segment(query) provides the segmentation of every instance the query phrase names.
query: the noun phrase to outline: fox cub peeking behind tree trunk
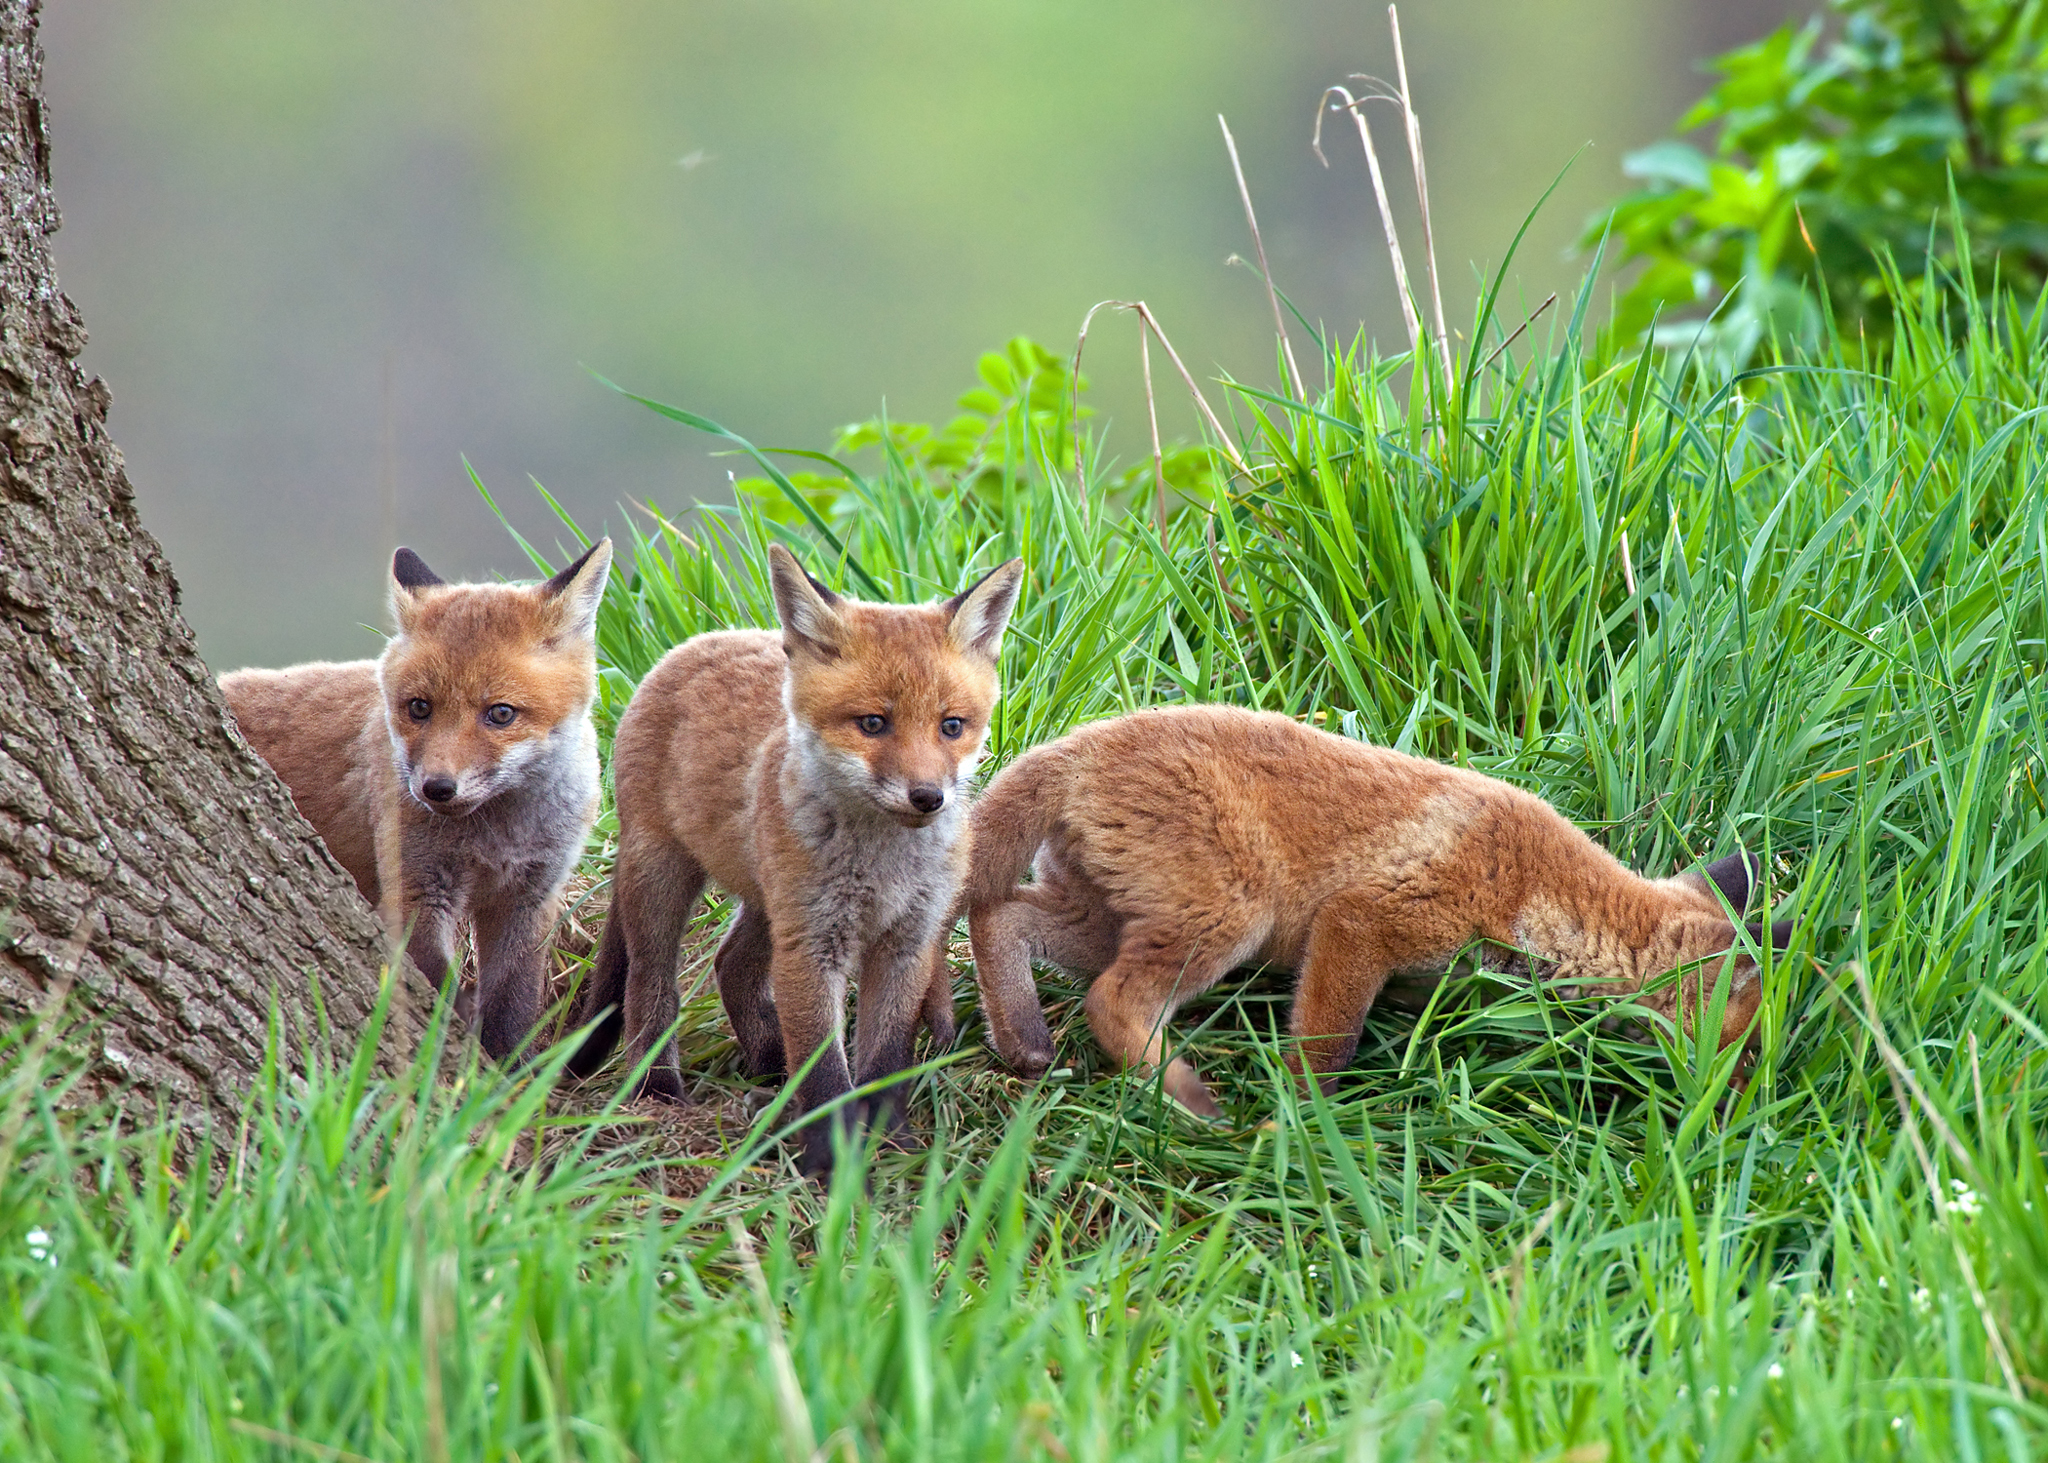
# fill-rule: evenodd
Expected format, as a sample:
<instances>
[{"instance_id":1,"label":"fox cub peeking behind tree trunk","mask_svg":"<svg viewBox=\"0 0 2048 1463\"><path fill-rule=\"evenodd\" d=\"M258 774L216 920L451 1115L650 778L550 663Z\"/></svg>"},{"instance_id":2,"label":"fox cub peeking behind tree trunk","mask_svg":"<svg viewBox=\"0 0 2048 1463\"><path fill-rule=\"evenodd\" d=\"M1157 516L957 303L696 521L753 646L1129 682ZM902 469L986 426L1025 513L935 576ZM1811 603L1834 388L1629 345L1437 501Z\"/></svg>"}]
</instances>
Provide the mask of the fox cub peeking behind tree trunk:
<instances>
[{"instance_id":1,"label":"fox cub peeking behind tree trunk","mask_svg":"<svg viewBox=\"0 0 2048 1463\"><path fill-rule=\"evenodd\" d=\"M1197 1115L1219 1114L1210 1090L1181 1058L1168 1061L1162 1028L1178 1006L1241 964L1275 964L1298 972L1290 1027L1309 1070L1329 1074L1352 1059L1364 1019L1390 973L1435 973L1477 938L1518 948L1556 967L1552 979L1626 994L1697 961L1707 965L1645 999L1650 1008L1696 1020L1738 935L1726 911L1744 907L1754 881L1754 866L1740 853L1698 872L1655 881L1632 873L1539 798L1490 777L1309 729L1283 716L1218 705L1153 709L1094 723L1026 753L995 777L975 808L966 896L977 976L997 1050L1021 1074L1042 1074L1054 1056L1030 969L1034 957L1094 978L1084 1004L1094 1034L1110 1054L1131 1067L1164 1067L1165 1090ZM1757 968L1749 954L1735 954L1719 1039L1724 1046L1747 1035L1761 1000ZM1789 923L1748 934L1783 948Z\"/></svg>"},{"instance_id":2,"label":"fox cub peeking behind tree trunk","mask_svg":"<svg viewBox=\"0 0 2048 1463\"><path fill-rule=\"evenodd\" d=\"M768 559L781 633L746 630L701 634L670 652L643 680L619 723L612 760L619 835L611 909L586 995L585 1017L608 1011L571 1062L575 1071L593 1071L623 1034L630 1061L656 1054L640 1082L644 1093L681 1101L683 1090L670 1028L678 1013L678 945L707 878L742 902L714 958L715 977L749 1075L795 1070L821 1050L798 1094L812 1112L853 1088L840 1033L849 982L858 990L854 1069L862 1084L905 1068L921 1008L937 1034L951 1039L951 993L929 975L966 866L967 780L978 761L998 694L1000 641L1017 598L1023 563L1012 559L945 603L908 606L864 603L829 592L777 544ZM832 1134L816 1123L806 1130L802 1164L812 1173L831 1165ZM893 1128L903 1123L901 1093L878 1099L876 1116Z\"/></svg>"},{"instance_id":3,"label":"fox cub peeking behind tree trunk","mask_svg":"<svg viewBox=\"0 0 2048 1463\"><path fill-rule=\"evenodd\" d=\"M496 1060L511 1056L537 1020L544 990L546 943L562 887L580 855L600 804L597 744L589 714L596 690L595 623L612 555L607 538L547 582L531 586L444 583L410 548L396 550L389 599L397 630L379 660L230 672L219 681L243 735L285 781L296 803L425 976L452 980L461 924L473 923L477 973L476 1026L483 1049Z\"/></svg>"}]
</instances>

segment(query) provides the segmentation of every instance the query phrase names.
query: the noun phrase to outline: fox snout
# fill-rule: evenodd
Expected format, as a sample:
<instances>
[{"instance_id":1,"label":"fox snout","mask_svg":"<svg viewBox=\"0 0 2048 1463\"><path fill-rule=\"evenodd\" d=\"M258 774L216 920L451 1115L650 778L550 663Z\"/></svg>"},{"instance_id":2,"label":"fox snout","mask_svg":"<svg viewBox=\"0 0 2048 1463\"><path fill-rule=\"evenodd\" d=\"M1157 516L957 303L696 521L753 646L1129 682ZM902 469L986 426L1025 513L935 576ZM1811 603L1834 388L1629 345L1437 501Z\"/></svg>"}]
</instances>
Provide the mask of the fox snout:
<instances>
[{"instance_id":1,"label":"fox snout","mask_svg":"<svg viewBox=\"0 0 2048 1463\"><path fill-rule=\"evenodd\" d=\"M955 777L949 773L907 773L899 768L866 768L867 795L880 810L905 826L916 828L929 825L945 810L953 798Z\"/></svg>"},{"instance_id":2,"label":"fox snout","mask_svg":"<svg viewBox=\"0 0 2048 1463\"><path fill-rule=\"evenodd\" d=\"M416 800L435 813L445 816L455 816L468 812L481 801L479 784L489 782L473 775L466 779L459 771L416 767L409 769L406 780L408 788Z\"/></svg>"},{"instance_id":3,"label":"fox snout","mask_svg":"<svg viewBox=\"0 0 2048 1463\"><path fill-rule=\"evenodd\" d=\"M927 826L945 808L950 796L948 782L930 778L891 778L883 779L881 792L884 805L898 820L911 827Z\"/></svg>"}]
</instances>

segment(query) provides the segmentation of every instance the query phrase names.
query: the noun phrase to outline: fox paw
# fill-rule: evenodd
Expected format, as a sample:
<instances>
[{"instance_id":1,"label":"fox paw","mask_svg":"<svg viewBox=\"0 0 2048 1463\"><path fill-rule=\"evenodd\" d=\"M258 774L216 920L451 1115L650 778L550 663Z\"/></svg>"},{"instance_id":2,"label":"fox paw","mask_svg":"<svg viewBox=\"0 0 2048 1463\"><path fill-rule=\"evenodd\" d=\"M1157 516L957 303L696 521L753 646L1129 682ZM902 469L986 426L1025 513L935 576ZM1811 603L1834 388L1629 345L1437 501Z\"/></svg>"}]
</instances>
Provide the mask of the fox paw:
<instances>
[{"instance_id":1,"label":"fox paw","mask_svg":"<svg viewBox=\"0 0 2048 1463\"><path fill-rule=\"evenodd\" d=\"M655 1067L648 1071L638 1084L633 1097L659 1100L680 1105L686 1104L688 1100L678 1071L670 1067Z\"/></svg>"},{"instance_id":2,"label":"fox paw","mask_svg":"<svg viewBox=\"0 0 2048 1463\"><path fill-rule=\"evenodd\" d=\"M1176 1058L1169 1062L1164 1075L1164 1087L1167 1094L1194 1116L1208 1122L1217 1122L1223 1119L1222 1109L1207 1086L1184 1061Z\"/></svg>"},{"instance_id":3,"label":"fox paw","mask_svg":"<svg viewBox=\"0 0 2048 1463\"><path fill-rule=\"evenodd\" d=\"M1006 1058L1007 1063L1017 1075L1028 1080L1036 1080L1044 1076L1052 1067L1056 1055L1049 1045L1044 1047L1032 1046L1019 1051Z\"/></svg>"}]
</instances>

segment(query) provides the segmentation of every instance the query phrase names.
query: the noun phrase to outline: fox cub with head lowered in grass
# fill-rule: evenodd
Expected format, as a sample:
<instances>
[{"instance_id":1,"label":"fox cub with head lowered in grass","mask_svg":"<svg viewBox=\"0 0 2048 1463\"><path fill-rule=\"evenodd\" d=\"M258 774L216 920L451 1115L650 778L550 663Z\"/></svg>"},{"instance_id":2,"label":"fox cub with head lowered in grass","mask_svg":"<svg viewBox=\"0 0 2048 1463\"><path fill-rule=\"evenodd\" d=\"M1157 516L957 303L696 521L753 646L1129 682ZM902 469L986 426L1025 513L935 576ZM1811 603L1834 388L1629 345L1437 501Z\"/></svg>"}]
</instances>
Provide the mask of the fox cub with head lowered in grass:
<instances>
[{"instance_id":1,"label":"fox cub with head lowered in grass","mask_svg":"<svg viewBox=\"0 0 2048 1463\"><path fill-rule=\"evenodd\" d=\"M623 1034L630 1061L655 1054L640 1083L645 1093L681 1101L683 1090L670 1028L678 1013L678 944L707 879L739 898L741 906L714 957L715 978L750 1076L794 1071L822 1049L798 1095L813 1112L853 1087L840 1033L848 984L858 987L854 1070L862 1084L905 1068L920 1012L943 1039L952 1033L950 991L937 977L939 944L965 868L968 778L978 761L998 694L999 643L1017 598L1023 563L1013 559L944 603L904 606L861 602L827 591L778 544L768 554L781 633L747 630L701 634L670 652L642 681L618 726L612 760L619 840L610 913L586 995L586 1016L608 1011L571 1062L576 1071L593 1071ZM831 1164L831 1136L814 1123L806 1132L803 1164L814 1172ZM876 1103L884 1122L902 1124L900 1093Z\"/></svg>"},{"instance_id":2,"label":"fox cub with head lowered in grass","mask_svg":"<svg viewBox=\"0 0 2048 1463\"><path fill-rule=\"evenodd\" d=\"M425 976L452 979L461 924L473 924L477 967L476 1025L484 1051L503 1060L525 1039L539 1014L544 988L546 944L559 896L598 812L600 782L596 739L589 713L596 692L595 621L611 562L610 540L602 540L542 585L446 584L409 548L394 556L389 602L397 629L379 660L232 671L219 680L243 735L288 785L296 803Z\"/></svg>"},{"instance_id":3,"label":"fox cub with head lowered in grass","mask_svg":"<svg viewBox=\"0 0 2048 1463\"><path fill-rule=\"evenodd\" d=\"M1093 977L1084 1005L1100 1045L1129 1067L1164 1067L1166 1091L1197 1115L1218 1115L1209 1089L1181 1058L1168 1059L1162 1028L1179 1005L1240 964L1277 964L1298 972L1290 1030L1301 1046L1291 1063L1325 1075L1350 1062L1368 1012L1390 974L1437 972L1475 939L1516 947L1555 969L1553 979L1627 995L1673 970L1708 961L1643 1002L1689 1021L1705 1006L1726 954L1740 942L1726 910L1746 904L1755 868L1740 853L1696 872L1655 881L1632 873L1539 798L1490 777L1307 728L1283 716L1218 705L1153 709L1091 724L1026 753L994 778L975 808L966 896L977 976L997 1050L1021 1074L1041 1074L1054 1056L1030 969L1035 958ZM1720 1037L1723 1046L1745 1038L1760 1003L1758 969L1748 953L1734 953ZM1790 926L1748 932L1783 947Z\"/></svg>"}]
</instances>

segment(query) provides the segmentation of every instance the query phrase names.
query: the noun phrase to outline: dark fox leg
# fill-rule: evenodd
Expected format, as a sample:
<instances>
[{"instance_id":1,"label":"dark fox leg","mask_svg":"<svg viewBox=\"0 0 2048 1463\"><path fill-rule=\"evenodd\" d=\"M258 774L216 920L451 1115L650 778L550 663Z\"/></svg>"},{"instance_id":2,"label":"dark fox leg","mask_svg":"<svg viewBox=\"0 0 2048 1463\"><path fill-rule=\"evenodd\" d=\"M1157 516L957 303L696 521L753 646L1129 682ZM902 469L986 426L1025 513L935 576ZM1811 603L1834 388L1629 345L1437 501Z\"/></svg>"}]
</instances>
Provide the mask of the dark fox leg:
<instances>
[{"instance_id":1,"label":"dark fox leg","mask_svg":"<svg viewBox=\"0 0 2048 1463\"><path fill-rule=\"evenodd\" d=\"M406 949L408 958L438 989L452 986L459 977L459 965L455 945L456 923L453 911L442 905L423 905L415 909Z\"/></svg>"},{"instance_id":2,"label":"dark fox leg","mask_svg":"<svg viewBox=\"0 0 2048 1463\"><path fill-rule=\"evenodd\" d=\"M786 1071L782 1034L769 982L772 943L767 915L752 904L742 903L714 957L714 972L721 999L733 1027L746 1076L756 1079L779 1077Z\"/></svg>"},{"instance_id":3,"label":"dark fox leg","mask_svg":"<svg viewBox=\"0 0 2048 1463\"><path fill-rule=\"evenodd\" d=\"M932 982L932 960L943 948L939 934L925 935L926 922L921 920L888 931L865 951L858 985L855 1039L855 1081L863 1086L905 1070L912 1062L915 1029ZM907 1128L908 1085L898 1082L865 1099L863 1117L890 1133L900 1133Z\"/></svg>"},{"instance_id":4,"label":"dark fox leg","mask_svg":"<svg viewBox=\"0 0 2048 1463\"><path fill-rule=\"evenodd\" d=\"M947 947L953 925L948 924L935 942L921 1006L920 1019L929 1032L932 1051L943 1051L952 1047L956 1037L956 1028L951 967Z\"/></svg>"},{"instance_id":5,"label":"dark fox leg","mask_svg":"<svg viewBox=\"0 0 2048 1463\"><path fill-rule=\"evenodd\" d=\"M772 930L771 976L786 1063L793 1072L811 1063L799 1086L797 1101L805 1113L817 1113L852 1090L851 1077L840 1033L849 968L856 954L849 935L837 929L823 931L819 939L805 941L777 927ZM803 1130L799 1168L808 1175L822 1176L832 1168L834 1134L851 1131L854 1115L843 1105L832 1119L811 1122Z\"/></svg>"},{"instance_id":6,"label":"dark fox leg","mask_svg":"<svg viewBox=\"0 0 2048 1463\"><path fill-rule=\"evenodd\" d=\"M636 845L623 842L614 873L613 904L607 927L619 925L626 954L622 1030L629 1066L637 1065L650 1051L657 1053L632 1095L655 1097L680 1103L684 1098L677 1047L670 1033L679 1012L677 966L681 942L691 911L706 882L705 870L693 857L675 845Z\"/></svg>"},{"instance_id":7,"label":"dark fox leg","mask_svg":"<svg viewBox=\"0 0 2048 1463\"><path fill-rule=\"evenodd\" d=\"M392 936L406 939L406 956L437 990L455 995L460 972L457 939L467 894L463 881L453 873L429 866L416 870L408 867L399 918L409 927L391 930ZM470 1015L458 998L454 1013L459 1020L467 1021Z\"/></svg>"},{"instance_id":8,"label":"dark fox leg","mask_svg":"<svg viewBox=\"0 0 2048 1463\"><path fill-rule=\"evenodd\" d=\"M1117 957L1090 987L1084 1006L1099 1044L1126 1067L1164 1068L1163 1082L1166 1092L1199 1117L1218 1118L1222 1113L1209 1090L1183 1058L1170 1057L1163 1030L1180 1003L1208 988L1230 970L1236 956L1238 940L1232 932L1211 931L1203 942L1190 941L1178 931L1152 930L1137 922L1127 926Z\"/></svg>"},{"instance_id":9,"label":"dark fox leg","mask_svg":"<svg viewBox=\"0 0 2048 1463\"><path fill-rule=\"evenodd\" d=\"M566 1065L569 1072L579 1077L588 1077L600 1069L618 1043L624 1028L623 1006L628 964L622 920L618 918L616 900L609 915L591 969L580 995L576 1023L580 1026L596 1018L596 1022Z\"/></svg>"},{"instance_id":10,"label":"dark fox leg","mask_svg":"<svg viewBox=\"0 0 2048 1463\"><path fill-rule=\"evenodd\" d=\"M476 940L477 972L477 1028L482 1049L496 1061L509 1061L527 1039L538 1018L545 981L546 938L552 910L548 891L510 889L497 891L477 903L472 912Z\"/></svg>"}]
</instances>

